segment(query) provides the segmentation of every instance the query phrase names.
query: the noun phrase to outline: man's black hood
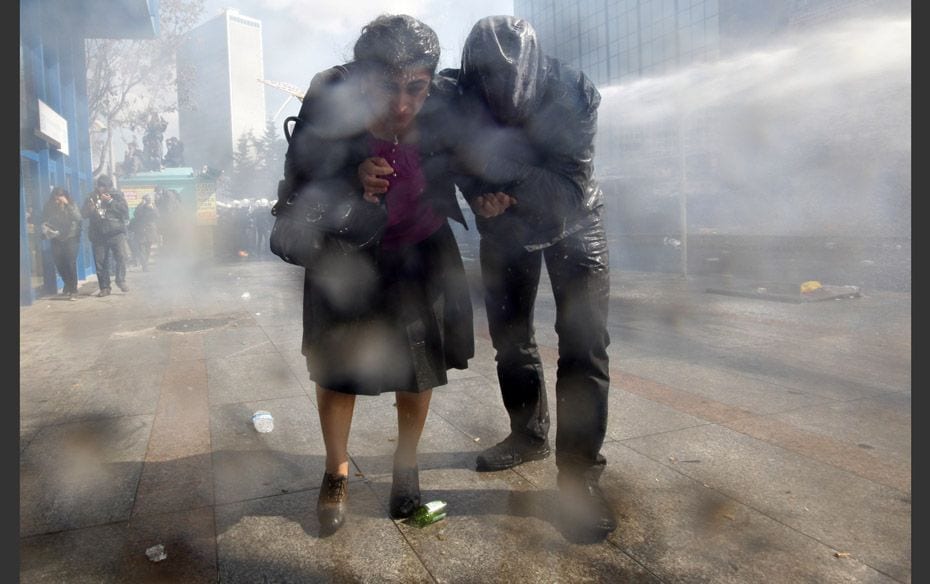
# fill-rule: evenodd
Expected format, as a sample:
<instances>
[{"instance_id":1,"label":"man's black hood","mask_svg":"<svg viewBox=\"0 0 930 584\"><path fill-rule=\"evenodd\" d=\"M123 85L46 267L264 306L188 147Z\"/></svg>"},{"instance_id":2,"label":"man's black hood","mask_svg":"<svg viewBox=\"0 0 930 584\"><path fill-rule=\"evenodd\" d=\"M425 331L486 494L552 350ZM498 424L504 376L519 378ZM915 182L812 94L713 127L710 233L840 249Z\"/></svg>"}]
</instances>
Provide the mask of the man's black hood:
<instances>
[{"instance_id":1,"label":"man's black hood","mask_svg":"<svg viewBox=\"0 0 930 584\"><path fill-rule=\"evenodd\" d=\"M489 16L478 21L472 29L465 42L459 81L464 91L474 92L483 97L497 121L507 124L517 124L527 119L540 103L544 91L546 74L545 57L540 49L535 31L527 21L510 16Z\"/></svg>"}]
</instances>

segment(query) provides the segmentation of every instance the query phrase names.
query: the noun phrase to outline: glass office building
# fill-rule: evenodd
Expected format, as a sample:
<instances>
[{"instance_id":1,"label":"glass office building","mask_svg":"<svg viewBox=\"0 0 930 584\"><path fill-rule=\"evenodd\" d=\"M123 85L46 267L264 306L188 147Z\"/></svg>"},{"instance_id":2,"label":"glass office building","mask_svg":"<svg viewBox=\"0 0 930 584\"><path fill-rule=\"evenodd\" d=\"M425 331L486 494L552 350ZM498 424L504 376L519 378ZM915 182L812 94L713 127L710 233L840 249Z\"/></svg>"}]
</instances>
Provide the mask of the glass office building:
<instances>
[{"instance_id":1,"label":"glass office building","mask_svg":"<svg viewBox=\"0 0 930 584\"><path fill-rule=\"evenodd\" d=\"M515 14L530 21L537 30L542 45L546 51L567 63L581 69L599 86L621 83L645 76L667 73L679 66L714 58L718 55L719 11L718 0L612 0L573 2L554 0L515 0Z\"/></svg>"},{"instance_id":2,"label":"glass office building","mask_svg":"<svg viewBox=\"0 0 930 584\"><path fill-rule=\"evenodd\" d=\"M910 54L894 54L902 45L874 31L900 30L898 37L910 38L910 1L904 0L514 0L514 15L528 20L536 28L543 51L584 72L601 90L596 172L608 197L607 209L615 236L655 248L689 233L797 234L880 234L910 237ZM641 264L652 266L654 257L647 257Z\"/></svg>"},{"instance_id":3,"label":"glass office building","mask_svg":"<svg viewBox=\"0 0 930 584\"><path fill-rule=\"evenodd\" d=\"M199 172L206 166L227 172L232 169L233 157L239 139L251 131L256 138L263 136L266 118L264 86L259 80L264 78L261 22L227 8L220 14L188 32L178 51L178 67L187 73L179 78L179 94L186 98L179 103L179 129L180 139L184 145L185 163Z\"/></svg>"}]
</instances>

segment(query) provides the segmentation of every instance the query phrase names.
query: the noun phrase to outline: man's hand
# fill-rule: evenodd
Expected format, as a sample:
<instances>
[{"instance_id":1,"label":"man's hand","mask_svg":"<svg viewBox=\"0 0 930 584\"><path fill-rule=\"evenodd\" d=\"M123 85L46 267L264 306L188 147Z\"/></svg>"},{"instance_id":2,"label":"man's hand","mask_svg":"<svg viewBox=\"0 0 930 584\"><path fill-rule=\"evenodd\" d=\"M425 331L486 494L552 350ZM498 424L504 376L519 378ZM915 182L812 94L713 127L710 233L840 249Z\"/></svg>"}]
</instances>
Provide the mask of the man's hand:
<instances>
[{"instance_id":1,"label":"man's hand","mask_svg":"<svg viewBox=\"0 0 930 584\"><path fill-rule=\"evenodd\" d=\"M108 193L101 193L100 196L101 200L108 202L112 201L112 196Z\"/></svg>"},{"instance_id":2,"label":"man's hand","mask_svg":"<svg viewBox=\"0 0 930 584\"><path fill-rule=\"evenodd\" d=\"M494 193L487 193L478 197L472 201L471 206L475 214L484 218L490 218L495 217L503 213L510 207L517 204L517 200L513 197L503 192L496 192Z\"/></svg>"},{"instance_id":3,"label":"man's hand","mask_svg":"<svg viewBox=\"0 0 930 584\"><path fill-rule=\"evenodd\" d=\"M393 174L394 170L383 157L370 157L360 164L358 170L358 176L364 189L363 197L367 202L378 203L381 195L387 192L390 182L386 179L378 177Z\"/></svg>"}]
</instances>

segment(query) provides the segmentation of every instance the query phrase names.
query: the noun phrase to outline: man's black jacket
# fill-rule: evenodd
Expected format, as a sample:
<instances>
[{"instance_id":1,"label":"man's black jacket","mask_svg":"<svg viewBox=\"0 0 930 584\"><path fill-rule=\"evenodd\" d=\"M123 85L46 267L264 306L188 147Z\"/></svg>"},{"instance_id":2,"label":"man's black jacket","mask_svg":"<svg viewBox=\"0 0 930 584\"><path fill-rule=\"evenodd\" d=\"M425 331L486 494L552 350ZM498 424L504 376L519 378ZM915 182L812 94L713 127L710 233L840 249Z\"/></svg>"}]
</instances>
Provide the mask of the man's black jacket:
<instances>
[{"instance_id":1,"label":"man's black jacket","mask_svg":"<svg viewBox=\"0 0 930 584\"><path fill-rule=\"evenodd\" d=\"M502 191L516 198L518 203L500 216L490 219L476 218L481 234L519 242L530 250L545 247L573 233L588 223L603 204L603 194L594 177L593 157L600 93L584 74L540 52L533 33L515 32L507 20L501 18L498 28L485 31L487 37L481 46L471 47L466 42L462 69L445 69L438 75L444 82L457 84L455 149L458 186L469 201L484 193ZM511 51L504 59L499 52Z\"/></svg>"}]
</instances>

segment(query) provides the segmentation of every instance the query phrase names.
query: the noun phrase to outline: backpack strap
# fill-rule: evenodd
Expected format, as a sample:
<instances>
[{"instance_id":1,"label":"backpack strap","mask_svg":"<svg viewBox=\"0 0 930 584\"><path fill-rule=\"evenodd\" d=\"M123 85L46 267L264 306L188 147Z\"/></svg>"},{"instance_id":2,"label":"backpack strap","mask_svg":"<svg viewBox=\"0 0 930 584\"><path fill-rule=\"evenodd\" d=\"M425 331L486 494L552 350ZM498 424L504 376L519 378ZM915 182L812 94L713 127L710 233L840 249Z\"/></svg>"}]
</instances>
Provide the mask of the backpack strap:
<instances>
[{"instance_id":1,"label":"backpack strap","mask_svg":"<svg viewBox=\"0 0 930 584\"><path fill-rule=\"evenodd\" d=\"M296 129L297 124L302 120L297 116L289 116L284 120L283 127L283 132L288 144L290 144L293 131L291 128L290 124L293 123L293 128Z\"/></svg>"}]
</instances>

